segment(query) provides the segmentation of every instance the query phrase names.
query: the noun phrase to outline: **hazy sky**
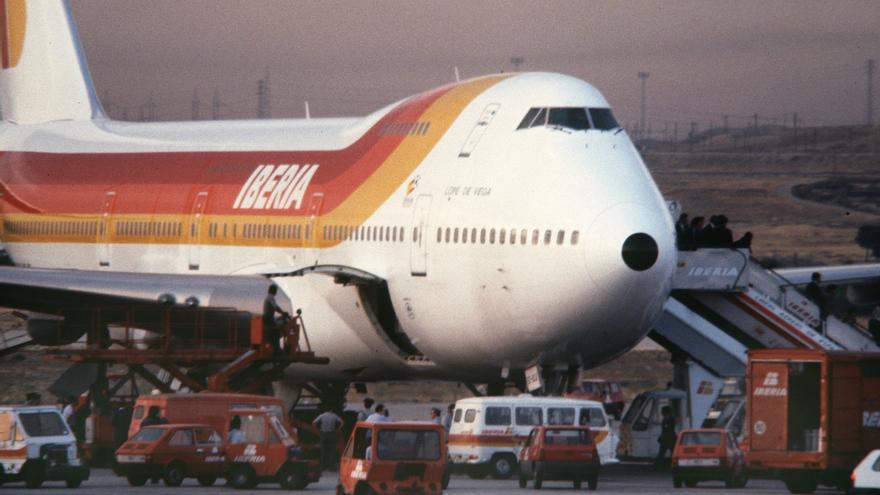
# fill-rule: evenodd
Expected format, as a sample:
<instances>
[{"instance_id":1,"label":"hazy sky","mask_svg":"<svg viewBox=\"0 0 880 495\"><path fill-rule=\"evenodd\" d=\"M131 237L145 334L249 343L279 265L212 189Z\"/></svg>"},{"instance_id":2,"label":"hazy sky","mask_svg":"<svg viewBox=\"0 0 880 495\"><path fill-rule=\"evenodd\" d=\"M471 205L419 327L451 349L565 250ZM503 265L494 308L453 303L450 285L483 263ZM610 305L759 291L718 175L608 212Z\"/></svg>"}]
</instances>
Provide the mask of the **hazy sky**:
<instances>
[{"instance_id":1,"label":"hazy sky","mask_svg":"<svg viewBox=\"0 0 880 495\"><path fill-rule=\"evenodd\" d=\"M373 1L189 0L72 0L74 13L97 90L116 117L125 105L130 119L137 119L140 106L152 96L160 119L190 119L193 91L197 86L202 117L210 116L212 95L219 90L223 116L253 117L256 113L256 83L269 69L273 117L303 116L303 102L308 99L313 116L363 115L398 99L454 80L455 65L463 78L512 69L511 56L525 59L519 70L546 70L571 74L593 83L606 97L625 125L638 121L639 71L647 71L648 117L655 131L668 122L721 123L722 115L729 114L731 124L739 124L754 113L780 121L795 111L807 125L863 123L865 104L865 61L871 57L880 63L880 1L702 1L698 0L628 1ZM875 76L875 121L880 120L880 77Z\"/></svg>"}]
</instances>

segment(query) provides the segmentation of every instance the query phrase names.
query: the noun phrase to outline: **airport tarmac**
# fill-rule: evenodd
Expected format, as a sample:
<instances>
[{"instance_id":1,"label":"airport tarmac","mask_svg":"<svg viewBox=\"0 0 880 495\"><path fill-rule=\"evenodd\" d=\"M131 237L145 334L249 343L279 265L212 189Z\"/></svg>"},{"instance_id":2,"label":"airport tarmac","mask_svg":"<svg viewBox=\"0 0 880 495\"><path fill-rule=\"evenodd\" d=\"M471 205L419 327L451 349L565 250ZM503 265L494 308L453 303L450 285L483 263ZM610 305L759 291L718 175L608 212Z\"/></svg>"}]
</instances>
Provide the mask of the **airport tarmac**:
<instances>
[{"instance_id":1,"label":"airport tarmac","mask_svg":"<svg viewBox=\"0 0 880 495\"><path fill-rule=\"evenodd\" d=\"M21 484L5 485L0 488L0 493L6 494L19 493L32 495L41 494L57 494L61 492L88 494L110 494L129 493L133 494L170 495L185 493L202 494L225 492L232 494L265 493L282 491L277 484L264 483L253 490L236 490L222 486L222 480L215 487L200 487L194 479L187 479L180 488L168 488L161 483L137 488L130 487L125 479L114 475L109 469L97 469L92 471L92 477L76 490L67 490L61 482L47 482L41 489L27 489ZM673 489L671 474L667 471L656 472L650 465L625 464L606 469L600 476L597 492L614 493L637 493L643 495L679 494L688 495L708 495L728 491L721 482L702 482L695 488ZM546 482L542 490L535 490L530 486L526 489L519 489L516 479L504 480L485 479L474 480L462 475L455 475L445 493L451 495L496 494L502 495L517 494L574 492L570 482ZM750 480L746 488L737 490L730 490L731 493L755 495L789 494L781 480ZM319 483L311 485L301 493L314 495L335 494L336 472L324 473ZM819 489L816 493L836 493L829 490ZM578 492L588 492L585 488Z\"/></svg>"}]
</instances>

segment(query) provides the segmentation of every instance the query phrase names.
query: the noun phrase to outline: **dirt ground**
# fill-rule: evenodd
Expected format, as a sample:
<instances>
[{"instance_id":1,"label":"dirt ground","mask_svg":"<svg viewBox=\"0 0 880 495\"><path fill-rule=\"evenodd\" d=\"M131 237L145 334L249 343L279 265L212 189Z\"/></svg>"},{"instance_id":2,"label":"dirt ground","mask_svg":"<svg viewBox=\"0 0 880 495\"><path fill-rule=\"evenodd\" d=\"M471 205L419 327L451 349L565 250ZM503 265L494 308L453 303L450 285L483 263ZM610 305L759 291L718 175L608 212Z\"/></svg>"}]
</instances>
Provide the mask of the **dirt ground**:
<instances>
[{"instance_id":1,"label":"dirt ground","mask_svg":"<svg viewBox=\"0 0 880 495\"><path fill-rule=\"evenodd\" d=\"M773 258L789 266L845 264L865 262L865 251L854 242L858 227L865 224L880 224L880 220L870 207L851 203L833 202L834 194L816 195L813 202L792 195L792 188L797 185L810 184L834 178L853 184L880 179L880 155L842 155L838 156L717 154L650 153L645 155L646 162L666 199L679 201L690 217L724 214L731 219L730 226L736 239L747 230L755 235L752 246L753 255L760 259ZM880 203L880 195L876 189L864 193L859 201Z\"/></svg>"}]
</instances>

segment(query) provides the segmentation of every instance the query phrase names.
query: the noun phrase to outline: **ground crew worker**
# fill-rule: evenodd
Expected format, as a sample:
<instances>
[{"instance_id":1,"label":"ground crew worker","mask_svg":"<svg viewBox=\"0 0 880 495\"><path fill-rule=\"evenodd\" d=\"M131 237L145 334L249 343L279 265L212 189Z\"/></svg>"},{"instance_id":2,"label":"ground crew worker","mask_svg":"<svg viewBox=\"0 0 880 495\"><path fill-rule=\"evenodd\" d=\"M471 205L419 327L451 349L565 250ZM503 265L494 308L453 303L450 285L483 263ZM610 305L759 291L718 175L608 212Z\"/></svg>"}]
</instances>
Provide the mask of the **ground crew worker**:
<instances>
[{"instance_id":1,"label":"ground crew worker","mask_svg":"<svg viewBox=\"0 0 880 495\"><path fill-rule=\"evenodd\" d=\"M263 322L264 338L271 342L274 350L277 352L279 349L279 325L275 318L275 313L279 314L286 319L290 319L290 314L285 311L280 307L275 299L278 289L277 285L273 284L269 286L267 295L264 300L263 311Z\"/></svg>"},{"instance_id":2,"label":"ground crew worker","mask_svg":"<svg viewBox=\"0 0 880 495\"><path fill-rule=\"evenodd\" d=\"M443 424L442 422L441 413L440 409L435 407L436 408L431 408L431 422L435 424L441 425Z\"/></svg>"},{"instance_id":3,"label":"ground crew worker","mask_svg":"<svg viewBox=\"0 0 880 495\"><path fill-rule=\"evenodd\" d=\"M664 466L666 462L665 458L667 451L671 454L675 444L676 438L675 425L676 427L675 419L669 406L662 406L661 411L662 419L660 435L658 439L659 447L657 456L655 462L656 467Z\"/></svg>"},{"instance_id":4,"label":"ground crew worker","mask_svg":"<svg viewBox=\"0 0 880 495\"><path fill-rule=\"evenodd\" d=\"M343 422L341 418L331 410L327 409L321 414L313 420L313 425L319 430L320 438L321 460L322 469L334 470L336 461L336 447L337 433L343 427Z\"/></svg>"}]
</instances>

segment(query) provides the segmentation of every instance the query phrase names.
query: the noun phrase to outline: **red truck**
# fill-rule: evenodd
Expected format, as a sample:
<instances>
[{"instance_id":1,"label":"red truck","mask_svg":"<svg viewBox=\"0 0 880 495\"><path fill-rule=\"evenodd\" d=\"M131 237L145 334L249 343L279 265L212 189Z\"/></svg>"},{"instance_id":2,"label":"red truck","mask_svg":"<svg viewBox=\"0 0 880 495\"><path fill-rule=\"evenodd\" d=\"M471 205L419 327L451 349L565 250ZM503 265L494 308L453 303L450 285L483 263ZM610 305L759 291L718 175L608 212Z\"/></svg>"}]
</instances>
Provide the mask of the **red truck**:
<instances>
[{"instance_id":1,"label":"red truck","mask_svg":"<svg viewBox=\"0 0 880 495\"><path fill-rule=\"evenodd\" d=\"M762 349L750 351L747 368L747 413L749 428L747 436L747 464L752 474L781 477L791 493L812 493L819 484L833 486L843 490L848 489L851 482L849 475L860 459L873 449L880 448L880 354L802 349Z\"/></svg>"}]
</instances>

